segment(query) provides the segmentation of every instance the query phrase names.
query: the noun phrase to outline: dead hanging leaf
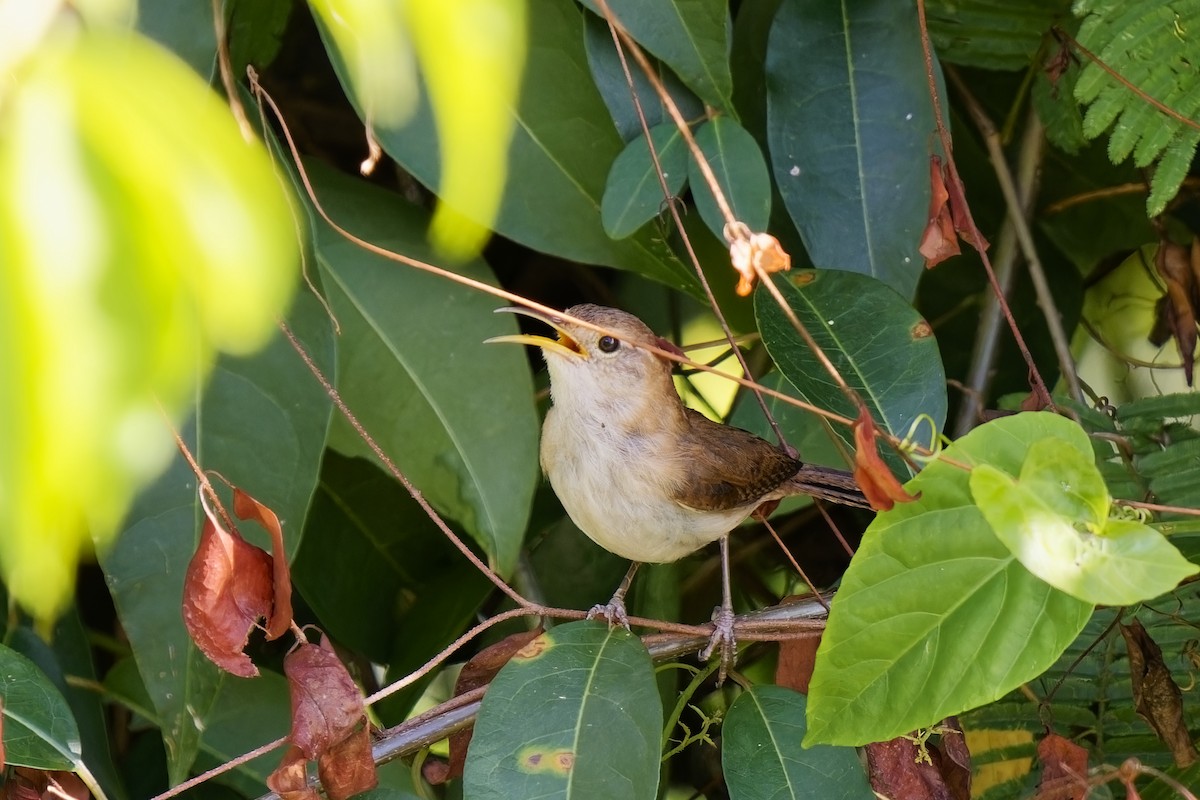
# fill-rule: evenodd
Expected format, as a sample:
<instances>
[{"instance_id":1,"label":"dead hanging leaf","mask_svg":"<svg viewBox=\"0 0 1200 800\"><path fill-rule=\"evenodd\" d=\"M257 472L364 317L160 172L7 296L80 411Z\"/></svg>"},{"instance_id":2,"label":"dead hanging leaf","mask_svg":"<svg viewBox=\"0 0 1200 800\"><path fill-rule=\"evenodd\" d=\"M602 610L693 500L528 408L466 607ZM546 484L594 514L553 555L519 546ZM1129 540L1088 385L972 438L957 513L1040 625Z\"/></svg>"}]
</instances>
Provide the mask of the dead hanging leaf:
<instances>
[{"instance_id":1,"label":"dead hanging leaf","mask_svg":"<svg viewBox=\"0 0 1200 800\"><path fill-rule=\"evenodd\" d=\"M329 800L341 800L375 786L377 781L362 695L325 636L319 645L301 643L284 659L284 672L288 681L292 712L289 740L293 745L270 778L298 795L288 800L309 800L306 781L299 783L305 770L304 759L316 760L324 791Z\"/></svg>"},{"instance_id":2,"label":"dead hanging leaf","mask_svg":"<svg viewBox=\"0 0 1200 800\"><path fill-rule=\"evenodd\" d=\"M24 767L16 767L3 786L7 800L88 800L90 793L81 779L72 772L42 770Z\"/></svg>"},{"instance_id":3,"label":"dead hanging leaf","mask_svg":"<svg viewBox=\"0 0 1200 800\"><path fill-rule=\"evenodd\" d=\"M965 735L957 717L952 716L945 719L939 727L940 735L938 748L942 759L934 761L953 797L968 800L971 796L972 762L970 751L967 746Z\"/></svg>"},{"instance_id":4,"label":"dead hanging leaf","mask_svg":"<svg viewBox=\"0 0 1200 800\"><path fill-rule=\"evenodd\" d=\"M1057 29L1053 27L1052 31L1059 46L1052 56L1047 59L1044 69L1051 87L1052 97L1058 100L1058 82L1067 71L1072 64L1080 64L1079 58L1073 53L1068 42Z\"/></svg>"},{"instance_id":5,"label":"dead hanging leaf","mask_svg":"<svg viewBox=\"0 0 1200 800\"><path fill-rule=\"evenodd\" d=\"M454 693L456 697L489 684L502 667L525 646L544 632L540 626L533 630L512 634L482 650L471 658L463 667L456 682ZM444 765L428 762L430 769L424 771L426 779L436 785L462 776L468 746L474 728L468 728L451 735L449 739L449 762Z\"/></svg>"},{"instance_id":6,"label":"dead hanging leaf","mask_svg":"<svg viewBox=\"0 0 1200 800\"><path fill-rule=\"evenodd\" d=\"M933 761L935 751L922 749L911 737L898 737L889 741L869 744L865 749L867 758L868 774L872 787L878 796L890 798L904 798L908 800L959 800L951 792Z\"/></svg>"},{"instance_id":7,"label":"dead hanging leaf","mask_svg":"<svg viewBox=\"0 0 1200 800\"><path fill-rule=\"evenodd\" d=\"M877 429L865 406L853 426L856 450L855 457L854 478L872 508L877 511L888 511L898 502L910 502L916 500L920 495L910 495L890 471L879 454L875 440Z\"/></svg>"},{"instance_id":8,"label":"dead hanging leaf","mask_svg":"<svg viewBox=\"0 0 1200 800\"><path fill-rule=\"evenodd\" d=\"M766 233L752 233L744 223L730 223L725 226L724 235L730 246L730 255L732 267L740 274L736 292L740 297L748 296L752 291L759 272L766 274L789 270L791 266L790 256L782 247L775 237Z\"/></svg>"},{"instance_id":9,"label":"dead hanging leaf","mask_svg":"<svg viewBox=\"0 0 1200 800\"><path fill-rule=\"evenodd\" d=\"M1165 283L1166 291L1156 306L1157 319L1149 338L1154 345L1161 345L1171 338L1176 341L1188 386L1192 386L1197 335L1197 310L1200 306L1200 239L1194 239L1190 249L1165 240L1160 243L1155 260L1156 270Z\"/></svg>"},{"instance_id":10,"label":"dead hanging leaf","mask_svg":"<svg viewBox=\"0 0 1200 800\"><path fill-rule=\"evenodd\" d=\"M272 545L273 593L272 610L266 626L267 640L273 640L278 638L289 629L292 621L292 612L290 574L281 525L277 516L273 511L242 490L234 487L234 512L241 519L255 521L268 532Z\"/></svg>"},{"instance_id":11,"label":"dead hanging leaf","mask_svg":"<svg viewBox=\"0 0 1200 800\"><path fill-rule=\"evenodd\" d=\"M1038 743L1037 752L1042 771L1035 800L1084 800L1090 789L1087 777L1088 769L1088 753L1086 749L1057 734L1050 733Z\"/></svg>"},{"instance_id":12,"label":"dead hanging leaf","mask_svg":"<svg viewBox=\"0 0 1200 800\"><path fill-rule=\"evenodd\" d=\"M930 268L961 252L948 204L949 196L944 177L940 158L933 154L930 158L930 171L931 193L927 225L923 233L919 247L919 251L926 261L926 267Z\"/></svg>"},{"instance_id":13,"label":"dead hanging leaf","mask_svg":"<svg viewBox=\"0 0 1200 800\"><path fill-rule=\"evenodd\" d=\"M780 641L779 654L775 674L775 684L807 694L815 662L815 654L822 638L818 635L814 636Z\"/></svg>"},{"instance_id":14,"label":"dead hanging leaf","mask_svg":"<svg viewBox=\"0 0 1200 800\"><path fill-rule=\"evenodd\" d=\"M1121 624L1120 629L1127 645L1135 710L1148 722L1158 736L1169 748L1177 766L1182 769L1196 762L1198 755L1183 717L1182 695L1163 660L1161 649L1137 619L1129 625Z\"/></svg>"},{"instance_id":15,"label":"dead hanging leaf","mask_svg":"<svg viewBox=\"0 0 1200 800\"><path fill-rule=\"evenodd\" d=\"M255 677L260 673L248 656L243 652L251 631L260 617L268 617L272 608L272 559L267 553L245 541L236 531L226 531L217 520L201 490L200 498L205 517L199 544L186 572L182 610L184 621L190 636L200 650L219 667L239 677Z\"/></svg>"},{"instance_id":16,"label":"dead hanging leaf","mask_svg":"<svg viewBox=\"0 0 1200 800\"><path fill-rule=\"evenodd\" d=\"M307 774L307 759L298 747L290 745L280 764L268 777L266 782L269 788L280 796L281 800L318 800L319 794L316 788L308 785Z\"/></svg>"}]
</instances>

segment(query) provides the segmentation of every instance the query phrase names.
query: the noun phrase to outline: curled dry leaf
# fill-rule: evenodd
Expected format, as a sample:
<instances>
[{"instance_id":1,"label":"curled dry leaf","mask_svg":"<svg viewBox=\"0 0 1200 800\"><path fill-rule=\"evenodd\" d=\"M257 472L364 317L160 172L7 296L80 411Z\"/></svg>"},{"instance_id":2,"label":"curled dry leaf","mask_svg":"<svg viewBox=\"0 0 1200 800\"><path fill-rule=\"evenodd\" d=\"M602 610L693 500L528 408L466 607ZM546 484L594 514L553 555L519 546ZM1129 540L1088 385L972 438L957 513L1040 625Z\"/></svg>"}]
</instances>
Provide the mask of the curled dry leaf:
<instances>
[{"instance_id":1,"label":"curled dry leaf","mask_svg":"<svg viewBox=\"0 0 1200 800\"><path fill-rule=\"evenodd\" d=\"M816 652L821 640L820 634L809 637L782 640L779 645L779 655L775 673L775 684L807 694L815 662Z\"/></svg>"},{"instance_id":2,"label":"curled dry leaf","mask_svg":"<svg viewBox=\"0 0 1200 800\"><path fill-rule=\"evenodd\" d=\"M948 205L949 195L946 185L940 158L935 155L930 157L931 193L927 225L922 235L919 251L926 260L926 267L930 268L961 252Z\"/></svg>"},{"instance_id":3,"label":"curled dry leaf","mask_svg":"<svg viewBox=\"0 0 1200 800\"><path fill-rule=\"evenodd\" d=\"M292 744L285 753L280 765L269 775L266 782L269 788L280 796L281 800L318 800L319 794L316 788L308 785L306 768L307 762L303 752Z\"/></svg>"},{"instance_id":4,"label":"curled dry leaf","mask_svg":"<svg viewBox=\"0 0 1200 800\"><path fill-rule=\"evenodd\" d=\"M1186 380L1190 387L1193 383L1194 364L1197 339L1197 310L1200 306L1200 239L1195 239L1190 249L1168 241L1161 242L1155 260L1156 270L1165 283L1166 290L1164 296L1158 301L1156 323L1150 335L1150 342L1160 346L1172 337L1176 342L1183 366Z\"/></svg>"},{"instance_id":5,"label":"curled dry leaf","mask_svg":"<svg viewBox=\"0 0 1200 800\"><path fill-rule=\"evenodd\" d=\"M326 796L330 800L343 800L373 788L378 784L377 770L373 759L369 729L364 719L356 730L318 758L318 775Z\"/></svg>"},{"instance_id":6,"label":"curled dry leaf","mask_svg":"<svg viewBox=\"0 0 1200 800\"><path fill-rule=\"evenodd\" d=\"M267 553L245 541L236 531L229 532L222 527L209 507L201 489L200 497L205 516L199 544L186 572L182 609L184 622L193 641L206 656L224 670L241 677L256 677L259 670L243 651L256 621L271 614L272 605L272 559Z\"/></svg>"},{"instance_id":7,"label":"curled dry leaf","mask_svg":"<svg viewBox=\"0 0 1200 800\"><path fill-rule=\"evenodd\" d=\"M16 767L4 785L7 800L88 800L90 793L81 779L72 772L42 770L24 767Z\"/></svg>"},{"instance_id":8,"label":"curled dry leaf","mask_svg":"<svg viewBox=\"0 0 1200 800\"><path fill-rule=\"evenodd\" d=\"M867 409L863 406L853 427L856 447L854 477L872 508L877 511L885 511L890 509L898 502L910 502L916 500L920 495L910 495L890 471L879 454L875 440L877 429Z\"/></svg>"},{"instance_id":9,"label":"curled dry leaf","mask_svg":"<svg viewBox=\"0 0 1200 800\"><path fill-rule=\"evenodd\" d=\"M739 273L739 281L735 292L740 296L747 296L752 292L758 273L768 274L789 270L791 266L790 256L782 247L775 237L766 233L752 233L743 222L726 224L724 232L725 237L730 246L730 255L732 267Z\"/></svg>"},{"instance_id":10,"label":"curled dry leaf","mask_svg":"<svg viewBox=\"0 0 1200 800\"><path fill-rule=\"evenodd\" d=\"M1161 649L1138 620L1134 619L1129 625L1121 624L1120 629L1127 646L1135 709L1150 725L1158 736L1169 748L1177 766L1182 770L1197 761L1198 755L1183 716L1182 694L1163 659Z\"/></svg>"},{"instance_id":11,"label":"curled dry leaf","mask_svg":"<svg viewBox=\"0 0 1200 800\"><path fill-rule=\"evenodd\" d=\"M292 621L292 613L290 571L284 546L282 529L277 515L270 509L245 492L235 487L234 492L234 510L236 515L243 520L253 520L263 527L269 534L272 545L273 597L272 610L266 626L267 640L273 640L278 638L289 629Z\"/></svg>"},{"instance_id":12,"label":"curled dry leaf","mask_svg":"<svg viewBox=\"0 0 1200 800\"><path fill-rule=\"evenodd\" d=\"M971 796L972 762L965 735L957 717L952 716L945 719L939 728L941 732L939 744L940 760L936 762L945 782L953 797L968 800Z\"/></svg>"},{"instance_id":13,"label":"curled dry leaf","mask_svg":"<svg viewBox=\"0 0 1200 800\"><path fill-rule=\"evenodd\" d=\"M463 667L456 682L454 693L456 697L488 684L508 661L530 642L545 632L539 625L536 629L512 634L482 650L471 658ZM449 740L449 761L444 771L438 770L427 773L428 778L440 778L436 783L461 777L473 727L452 734Z\"/></svg>"},{"instance_id":14,"label":"curled dry leaf","mask_svg":"<svg viewBox=\"0 0 1200 800\"><path fill-rule=\"evenodd\" d=\"M898 737L889 741L868 744L865 749L870 783L877 796L910 800L959 800L947 785L935 761L941 761L941 754L935 749L923 749L910 737Z\"/></svg>"},{"instance_id":15,"label":"curled dry leaf","mask_svg":"<svg viewBox=\"0 0 1200 800\"><path fill-rule=\"evenodd\" d=\"M1038 744L1038 759L1042 766L1042 773L1034 800L1083 800L1088 793L1090 788L1087 777L1088 769L1088 755L1087 750L1059 735L1052 733L1044 737Z\"/></svg>"}]
</instances>

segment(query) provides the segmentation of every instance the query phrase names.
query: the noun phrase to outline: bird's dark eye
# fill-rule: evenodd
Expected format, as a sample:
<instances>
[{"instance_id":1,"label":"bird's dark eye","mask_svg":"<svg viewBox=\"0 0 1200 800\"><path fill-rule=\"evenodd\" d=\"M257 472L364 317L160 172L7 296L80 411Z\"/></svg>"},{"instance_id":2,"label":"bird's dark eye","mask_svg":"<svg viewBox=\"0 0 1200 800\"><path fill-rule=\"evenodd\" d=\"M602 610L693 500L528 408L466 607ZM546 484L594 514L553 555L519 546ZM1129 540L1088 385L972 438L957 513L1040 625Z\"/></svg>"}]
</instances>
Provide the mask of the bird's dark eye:
<instances>
[{"instance_id":1,"label":"bird's dark eye","mask_svg":"<svg viewBox=\"0 0 1200 800\"><path fill-rule=\"evenodd\" d=\"M614 337L605 335L601 337L598 342L599 349L606 353L611 353L617 350L620 345L620 341Z\"/></svg>"}]
</instances>

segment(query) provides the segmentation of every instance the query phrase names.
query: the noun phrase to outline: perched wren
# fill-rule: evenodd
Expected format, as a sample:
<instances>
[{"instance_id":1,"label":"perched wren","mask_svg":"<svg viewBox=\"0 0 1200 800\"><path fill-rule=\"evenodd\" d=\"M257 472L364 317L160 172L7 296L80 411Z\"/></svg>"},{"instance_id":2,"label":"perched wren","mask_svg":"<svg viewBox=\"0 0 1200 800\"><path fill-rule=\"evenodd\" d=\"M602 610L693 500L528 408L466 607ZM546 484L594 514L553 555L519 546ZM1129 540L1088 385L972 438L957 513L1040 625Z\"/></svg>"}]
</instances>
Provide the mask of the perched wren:
<instances>
[{"instance_id":1,"label":"perched wren","mask_svg":"<svg viewBox=\"0 0 1200 800\"><path fill-rule=\"evenodd\" d=\"M724 603L716 617L719 629L705 654L721 643L727 659L732 657L732 614L728 591L727 534L762 504L800 493L854 506L868 506L848 472L805 465L752 433L714 422L683 405L672 380L672 363L644 347L672 348L635 316L617 309L588 304L567 308L567 314L604 329L604 333L520 307L497 309L537 318L558 331L557 339L527 334L494 337L488 342L515 342L540 347L550 374L552 406L545 417L540 448L540 463L561 503L577 527L600 546L635 563L610 603L591 611L627 625L623 600L638 562L672 562L720 539L725 568Z\"/></svg>"}]
</instances>

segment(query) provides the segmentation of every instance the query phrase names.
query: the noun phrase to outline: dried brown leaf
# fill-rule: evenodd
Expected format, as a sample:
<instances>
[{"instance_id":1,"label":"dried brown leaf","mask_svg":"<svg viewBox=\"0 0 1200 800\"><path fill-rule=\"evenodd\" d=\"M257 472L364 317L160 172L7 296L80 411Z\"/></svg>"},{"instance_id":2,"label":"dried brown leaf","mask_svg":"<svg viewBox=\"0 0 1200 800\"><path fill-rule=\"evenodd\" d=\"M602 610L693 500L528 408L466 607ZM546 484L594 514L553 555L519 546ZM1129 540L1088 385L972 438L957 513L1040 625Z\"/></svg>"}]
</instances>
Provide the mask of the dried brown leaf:
<instances>
[{"instance_id":1,"label":"dried brown leaf","mask_svg":"<svg viewBox=\"0 0 1200 800\"><path fill-rule=\"evenodd\" d=\"M318 762L318 774L324 791L329 800L342 800L375 787L378 783L377 770L373 759L369 729L364 719L363 724L354 732L319 757Z\"/></svg>"},{"instance_id":2,"label":"dried brown leaf","mask_svg":"<svg viewBox=\"0 0 1200 800\"><path fill-rule=\"evenodd\" d=\"M911 502L920 496L909 494L890 471L879 454L875 441L877 430L874 421L865 407L860 410L860 414L853 427L856 447L854 474L855 481L861 489L871 507L877 511L885 511L890 509L898 502Z\"/></svg>"},{"instance_id":3,"label":"dried brown leaf","mask_svg":"<svg viewBox=\"0 0 1200 800\"><path fill-rule=\"evenodd\" d=\"M739 296L748 296L752 291L759 272L766 274L789 270L791 266L790 256L775 237L766 233L752 233L746 225L739 223L726 225L725 236L730 245L730 257L732 266L740 274L736 292Z\"/></svg>"},{"instance_id":4,"label":"dried brown leaf","mask_svg":"<svg viewBox=\"0 0 1200 800\"><path fill-rule=\"evenodd\" d=\"M1188 386L1192 386L1197 338L1197 288L1197 281L1193 268L1193 260L1197 261L1197 270L1200 270L1200 253L1194 241L1192 250L1168 241L1162 241L1155 259L1156 270L1165 283L1166 291L1157 308L1159 318L1155 327L1156 334L1152 334L1151 339L1155 344L1161 344L1167 336L1174 339L1179 351Z\"/></svg>"},{"instance_id":5,"label":"dried brown leaf","mask_svg":"<svg viewBox=\"0 0 1200 800\"><path fill-rule=\"evenodd\" d=\"M90 793L83 781L73 772L43 770L25 767L16 767L5 785L8 797L12 800L88 800Z\"/></svg>"},{"instance_id":6,"label":"dried brown leaf","mask_svg":"<svg viewBox=\"0 0 1200 800\"><path fill-rule=\"evenodd\" d=\"M951 795L956 800L969 800L971 796L972 762L970 751L967 745L965 736L957 717L947 717L939 727L940 735L938 749L940 756L935 762Z\"/></svg>"},{"instance_id":7,"label":"dried brown leaf","mask_svg":"<svg viewBox=\"0 0 1200 800\"><path fill-rule=\"evenodd\" d=\"M775 674L775 683L806 694L811 680L815 659L816 651L821 641L820 636L802 638L780 641L778 659Z\"/></svg>"},{"instance_id":8,"label":"dried brown leaf","mask_svg":"<svg viewBox=\"0 0 1200 800\"><path fill-rule=\"evenodd\" d=\"M940 157L933 154L930 158L930 171L931 193L927 222L918 250L926 260L926 267L930 268L955 255L961 254L958 239L948 203L950 195L947 189Z\"/></svg>"},{"instance_id":9,"label":"dried brown leaf","mask_svg":"<svg viewBox=\"0 0 1200 800\"><path fill-rule=\"evenodd\" d=\"M278 639L291 627L292 613L290 573L281 525L277 516L273 511L242 490L234 487L234 512L241 519L255 521L268 532L272 545L273 585L273 600L272 611L266 626L267 640Z\"/></svg>"},{"instance_id":10,"label":"dried brown leaf","mask_svg":"<svg viewBox=\"0 0 1200 800\"><path fill-rule=\"evenodd\" d=\"M1034 800L1083 800L1090 788L1087 780L1088 768L1088 753L1086 749L1057 734L1050 733L1037 744L1038 759L1042 767L1042 773Z\"/></svg>"},{"instance_id":11,"label":"dried brown leaf","mask_svg":"<svg viewBox=\"0 0 1200 800\"><path fill-rule=\"evenodd\" d=\"M1133 619L1130 625L1120 624L1120 629L1127 645L1135 709L1149 724L1170 750L1177 766L1182 769L1196 762L1198 755L1183 717L1182 693L1164 662L1161 649L1137 619Z\"/></svg>"},{"instance_id":12,"label":"dried brown leaf","mask_svg":"<svg viewBox=\"0 0 1200 800\"><path fill-rule=\"evenodd\" d=\"M301 643L284 659L284 671L288 681L292 712L292 727L288 739L310 759L316 759L354 732L365 714L363 697L346 669L324 636L320 645Z\"/></svg>"},{"instance_id":13,"label":"dried brown leaf","mask_svg":"<svg viewBox=\"0 0 1200 800\"><path fill-rule=\"evenodd\" d=\"M306 767L307 761L302 751L293 744L286 751L280 765L267 777L267 785L274 792L280 796L281 800L319 800L319 794L315 787L309 786Z\"/></svg>"},{"instance_id":14,"label":"dried brown leaf","mask_svg":"<svg viewBox=\"0 0 1200 800\"><path fill-rule=\"evenodd\" d=\"M898 737L889 741L866 745L868 772L872 787L879 796L908 800L955 800L936 766L925 761L921 750L911 738Z\"/></svg>"},{"instance_id":15,"label":"dried brown leaf","mask_svg":"<svg viewBox=\"0 0 1200 800\"><path fill-rule=\"evenodd\" d=\"M182 609L184 622L193 641L206 656L221 668L240 677L258 676L258 669L243 651L257 620L270 614L272 605L272 559L267 553L245 541L236 531L225 531L200 494L205 517L199 544L186 572Z\"/></svg>"}]
</instances>

